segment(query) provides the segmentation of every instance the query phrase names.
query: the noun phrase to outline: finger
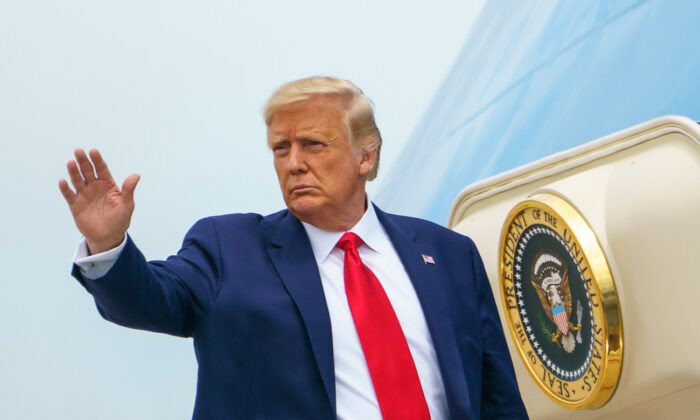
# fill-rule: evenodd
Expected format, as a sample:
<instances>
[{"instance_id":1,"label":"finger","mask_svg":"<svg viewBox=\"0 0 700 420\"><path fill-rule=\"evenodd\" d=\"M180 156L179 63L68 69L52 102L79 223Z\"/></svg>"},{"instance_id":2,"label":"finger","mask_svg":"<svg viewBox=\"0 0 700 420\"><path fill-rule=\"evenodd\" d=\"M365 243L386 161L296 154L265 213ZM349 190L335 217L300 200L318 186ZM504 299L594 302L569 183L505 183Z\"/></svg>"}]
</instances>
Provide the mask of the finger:
<instances>
[{"instance_id":1,"label":"finger","mask_svg":"<svg viewBox=\"0 0 700 420\"><path fill-rule=\"evenodd\" d=\"M87 184L95 179L94 169L84 150L79 148L75 150L75 156L79 166L83 177Z\"/></svg>"},{"instance_id":2,"label":"finger","mask_svg":"<svg viewBox=\"0 0 700 420\"><path fill-rule=\"evenodd\" d=\"M72 160L67 163L67 167L71 182L76 192L80 192L85 186L85 182L82 177L79 170L76 162Z\"/></svg>"},{"instance_id":3,"label":"finger","mask_svg":"<svg viewBox=\"0 0 700 420\"><path fill-rule=\"evenodd\" d=\"M105 180L112 180L112 176L110 172L106 163L97 149L91 149L89 153L91 159L95 169L96 174L98 179Z\"/></svg>"},{"instance_id":4,"label":"finger","mask_svg":"<svg viewBox=\"0 0 700 420\"><path fill-rule=\"evenodd\" d=\"M76 198L75 194L70 188L67 181L64 179L60 179L59 182L59 189L61 192L63 196L69 205L69 206L72 205Z\"/></svg>"},{"instance_id":5,"label":"finger","mask_svg":"<svg viewBox=\"0 0 700 420\"><path fill-rule=\"evenodd\" d=\"M124 182L122 188L122 194L127 202L134 202L134 191L141 177L137 174L131 174Z\"/></svg>"}]
</instances>

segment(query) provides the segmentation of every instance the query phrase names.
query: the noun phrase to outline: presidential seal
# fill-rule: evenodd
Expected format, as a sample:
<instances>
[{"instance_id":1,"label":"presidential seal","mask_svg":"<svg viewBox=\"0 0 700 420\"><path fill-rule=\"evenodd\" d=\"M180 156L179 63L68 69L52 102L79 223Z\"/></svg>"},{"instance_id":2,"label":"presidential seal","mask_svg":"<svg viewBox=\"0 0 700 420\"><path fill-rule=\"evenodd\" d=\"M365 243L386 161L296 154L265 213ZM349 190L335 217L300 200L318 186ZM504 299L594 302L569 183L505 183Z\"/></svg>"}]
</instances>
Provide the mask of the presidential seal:
<instances>
[{"instance_id":1,"label":"presidential seal","mask_svg":"<svg viewBox=\"0 0 700 420\"><path fill-rule=\"evenodd\" d=\"M539 194L518 204L511 211L502 230L499 249L501 295L509 329L522 360L534 380L547 396L563 407L571 409L596 408L608 401L617 386L622 360L622 328L617 296L607 261L593 231L577 210L565 200L552 194Z\"/></svg>"}]
</instances>

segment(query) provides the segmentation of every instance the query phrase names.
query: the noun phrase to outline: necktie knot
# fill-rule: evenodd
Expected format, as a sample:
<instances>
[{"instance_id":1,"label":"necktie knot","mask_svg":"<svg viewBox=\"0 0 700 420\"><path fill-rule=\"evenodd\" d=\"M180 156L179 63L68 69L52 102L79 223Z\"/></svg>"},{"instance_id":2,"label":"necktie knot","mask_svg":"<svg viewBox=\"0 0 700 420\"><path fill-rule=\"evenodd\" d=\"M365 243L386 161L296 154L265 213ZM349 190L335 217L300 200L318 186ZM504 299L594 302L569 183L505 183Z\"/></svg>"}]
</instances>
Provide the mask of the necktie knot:
<instances>
[{"instance_id":1,"label":"necktie knot","mask_svg":"<svg viewBox=\"0 0 700 420\"><path fill-rule=\"evenodd\" d=\"M337 246L345 251L349 249L357 249L363 242L359 236L352 232L346 232L340 239L337 244Z\"/></svg>"}]
</instances>

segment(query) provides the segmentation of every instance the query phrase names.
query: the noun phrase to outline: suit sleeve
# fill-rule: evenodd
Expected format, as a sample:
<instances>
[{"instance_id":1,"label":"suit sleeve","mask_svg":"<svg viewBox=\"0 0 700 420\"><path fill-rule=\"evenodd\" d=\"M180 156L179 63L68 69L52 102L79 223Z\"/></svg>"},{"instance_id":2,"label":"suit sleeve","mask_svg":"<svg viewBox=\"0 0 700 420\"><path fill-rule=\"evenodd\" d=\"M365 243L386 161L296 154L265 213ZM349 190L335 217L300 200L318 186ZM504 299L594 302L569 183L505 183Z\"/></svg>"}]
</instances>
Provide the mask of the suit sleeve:
<instances>
[{"instance_id":1,"label":"suit sleeve","mask_svg":"<svg viewBox=\"0 0 700 420\"><path fill-rule=\"evenodd\" d=\"M204 219L197 222L188 232L178 253L164 261L147 262L130 237L116 262L104 276L96 279L88 279L83 276L79 267L74 264L72 274L93 297L99 312L106 319L122 326L186 337L191 336L199 321L213 304L218 293L222 268L217 233L211 220Z\"/></svg>"},{"instance_id":2,"label":"suit sleeve","mask_svg":"<svg viewBox=\"0 0 700 420\"><path fill-rule=\"evenodd\" d=\"M479 310L482 328L483 347L482 362L482 393L481 408L482 418L505 419L527 419L528 415L521 398L512 363L490 284L488 280L482 260L474 243L470 240L472 251L472 260L480 305Z\"/></svg>"}]
</instances>

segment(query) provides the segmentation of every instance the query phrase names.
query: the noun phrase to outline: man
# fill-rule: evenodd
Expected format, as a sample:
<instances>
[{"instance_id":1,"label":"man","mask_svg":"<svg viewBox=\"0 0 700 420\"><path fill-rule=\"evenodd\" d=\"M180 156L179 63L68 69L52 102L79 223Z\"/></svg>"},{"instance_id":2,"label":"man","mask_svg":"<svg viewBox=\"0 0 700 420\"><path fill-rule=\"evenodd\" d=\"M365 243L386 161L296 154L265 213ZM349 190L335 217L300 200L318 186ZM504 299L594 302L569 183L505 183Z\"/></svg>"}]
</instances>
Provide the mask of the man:
<instances>
[{"instance_id":1,"label":"man","mask_svg":"<svg viewBox=\"0 0 700 420\"><path fill-rule=\"evenodd\" d=\"M384 213L366 200L365 183L376 176L381 139L368 98L352 83L334 78L314 77L285 84L272 95L264 112L276 172L287 209L265 217L254 214L225 215L200 220L189 231L178 254L165 261L146 261L126 233L134 207L133 194L139 175L129 176L119 190L99 152L76 150L76 159L67 165L74 192L63 179L59 186L85 239L79 247L73 274L93 296L103 317L120 325L193 338L199 367L194 419L260 418L271 419L409 419L526 418L490 287L474 244L465 237L425 221Z\"/></svg>"}]
</instances>

